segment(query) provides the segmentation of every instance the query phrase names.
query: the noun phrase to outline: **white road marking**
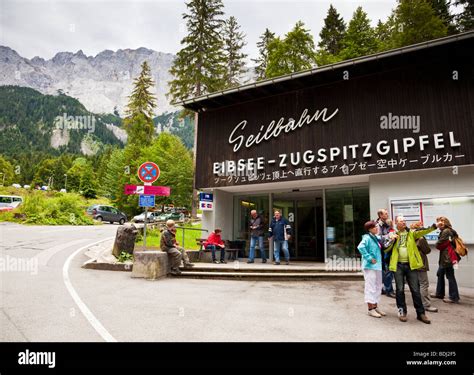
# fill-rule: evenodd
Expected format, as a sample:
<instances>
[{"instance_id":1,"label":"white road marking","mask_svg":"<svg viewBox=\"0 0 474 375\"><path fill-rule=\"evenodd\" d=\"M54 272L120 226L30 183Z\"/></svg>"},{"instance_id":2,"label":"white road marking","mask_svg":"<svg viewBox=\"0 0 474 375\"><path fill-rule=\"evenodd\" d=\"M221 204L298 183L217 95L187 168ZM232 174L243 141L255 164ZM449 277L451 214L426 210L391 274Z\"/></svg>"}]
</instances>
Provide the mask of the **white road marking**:
<instances>
[{"instance_id":1,"label":"white road marking","mask_svg":"<svg viewBox=\"0 0 474 375\"><path fill-rule=\"evenodd\" d=\"M48 263L52 256L53 256L57 253L69 247L77 245L86 241L92 240L90 239L78 239L80 240L75 240L70 242L49 248L45 250L42 250L40 253L33 257L37 259L38 263L40 266L44 266Z\"/></svg>"},{"instance_id":2,"label":"white road marking","mask_svg":"<svg viewBox=\"0 0 474 375\"><path fill-rule=\"evenodd\" d=\"M71 296L85 317L93 327L106 342L118 342L105 328L100 322L93 314L86 305L81 299L78 294L75 290L70 280L68 272L70 264L73 258L79 253L87 248L98 244L99 243L112 239L115 237L111 237L86 245L80 248L70 255L64 264L63 269L63 278L65 285Z\"/></svg>"}]
</instances>

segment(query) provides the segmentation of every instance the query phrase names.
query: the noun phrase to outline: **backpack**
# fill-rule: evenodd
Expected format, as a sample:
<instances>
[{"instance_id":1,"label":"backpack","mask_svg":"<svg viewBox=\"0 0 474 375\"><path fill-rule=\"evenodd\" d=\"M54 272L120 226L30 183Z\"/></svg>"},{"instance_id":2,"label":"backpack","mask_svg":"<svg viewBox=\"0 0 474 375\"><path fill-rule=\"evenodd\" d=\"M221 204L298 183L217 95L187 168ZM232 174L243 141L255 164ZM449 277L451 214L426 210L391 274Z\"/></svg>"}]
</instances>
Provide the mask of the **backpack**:
<instances>
[{"instance_id":1,"label":"backpack","mask_svg":"<svg viewBox=\"0 0 474 375\"><path fill-rule=\"evenodd\" d=\"M459 256L463 257L467 255L468 251L468 250L463 241L459 236L454 237L455 251Z\"/></svg>"}]
</instances>

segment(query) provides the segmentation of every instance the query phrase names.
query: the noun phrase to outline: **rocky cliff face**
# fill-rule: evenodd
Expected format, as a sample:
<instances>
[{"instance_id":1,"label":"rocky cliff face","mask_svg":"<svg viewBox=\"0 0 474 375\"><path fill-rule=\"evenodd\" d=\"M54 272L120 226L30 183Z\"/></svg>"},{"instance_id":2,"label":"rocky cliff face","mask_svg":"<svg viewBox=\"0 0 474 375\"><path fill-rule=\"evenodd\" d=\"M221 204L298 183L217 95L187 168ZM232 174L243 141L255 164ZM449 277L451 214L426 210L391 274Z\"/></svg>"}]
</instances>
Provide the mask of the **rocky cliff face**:
<instances>
[{"instance_id":1,"label":"rocky cliff face","mask_svg":"<svg viewBox=\"0 0 474 375\"><path fill-rule=\"evenodd\" d=\"M157 114L175 111L168 101L165 95L168 91L168 83L172 78L169 72L174 55L143 48L118 50L118 51L105 50L95 56L86 56L80 49L77 53L65 52L59 52L51 60L45 60L39 57L35 57L31 60L23 57L9 47L0 46L0 85L13 85L33 88L44 94L56 94L59 90L68 95L76 98L90 111L96 113L112 113L117 106L118 112L122 115L132 89L133 79L139 75L141 62L148 60L156 85L155 91L158 102Z\"/></svg>"}]
</instances>

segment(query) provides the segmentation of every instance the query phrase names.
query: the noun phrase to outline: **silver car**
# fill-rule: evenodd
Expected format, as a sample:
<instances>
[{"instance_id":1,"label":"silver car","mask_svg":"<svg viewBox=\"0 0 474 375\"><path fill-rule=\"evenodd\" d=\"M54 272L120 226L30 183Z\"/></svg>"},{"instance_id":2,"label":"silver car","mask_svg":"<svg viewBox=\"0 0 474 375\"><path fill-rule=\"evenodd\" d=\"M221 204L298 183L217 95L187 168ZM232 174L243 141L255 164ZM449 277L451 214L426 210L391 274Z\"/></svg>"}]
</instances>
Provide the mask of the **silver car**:
<instances>
[{"instance_id":1,"label":"silver car","mask_svg":"<svg viewBox=\"0 0 474 375\"><path fill-rule=\"evenodd\" d=\"M111 223L117 222L122 226L127 220L126 214L113 207L104 205L94 205L87 208L87 213L94 219L98 221L107 221Z\"/></svg>"}]
</instances>

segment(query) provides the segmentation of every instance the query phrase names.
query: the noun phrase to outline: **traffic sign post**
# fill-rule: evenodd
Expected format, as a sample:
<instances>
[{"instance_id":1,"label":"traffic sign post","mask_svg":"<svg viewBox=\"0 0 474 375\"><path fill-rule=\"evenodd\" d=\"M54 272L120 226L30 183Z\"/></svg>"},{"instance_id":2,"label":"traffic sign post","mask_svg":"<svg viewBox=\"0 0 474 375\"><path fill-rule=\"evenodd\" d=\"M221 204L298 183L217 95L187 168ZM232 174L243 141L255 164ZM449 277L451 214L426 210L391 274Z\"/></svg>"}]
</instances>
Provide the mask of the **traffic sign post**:
<instances>
[{"instance_id":1,"label":"traffic sign post","mask_svg":"<svg viewBox=\"0 0 474 375\"><path fill-rule=\"evenodd\" d=\"M127 185L125 187L125 194L139 194L139 207L145 207L144 226L144 246L146 249L146 239L147 217L148 207L155 207L155 195L169 196L169 188L165 187L156 187L150 186L160 177L160 169L156 163L148 161L140 165L137 172L139 179L143 182L145 186ZM165 189L158 189L163 188Z\"/></svg>"},{"instance_id":2,"label":"traffic sign post","mask_svg":"<svg viewBox=\"0 0 474 375\"><path fill-rule=\"evenodd\" d=\"M144 238L143 240L144 244L145 249L146 247L146 237L147 217L148 207L154 207L155 205L155 196L153 195L139 195L139 206L141 207L145 207L144 226Z\"/></svg>"},{"instance_id":3,"label":"traffic sign post","mask_svg":"<svg viewBox=\"0 0 474 375\"><path fill-rule=\"evenodd\" d=\"M139 168L138 169L138 176L140 180L146 184L151 184L157 180L159 178L160 174L160 170L157 164L156 164L152 162L146 162L142 164L141 164Z\"/></svg>"}]
</instances>

